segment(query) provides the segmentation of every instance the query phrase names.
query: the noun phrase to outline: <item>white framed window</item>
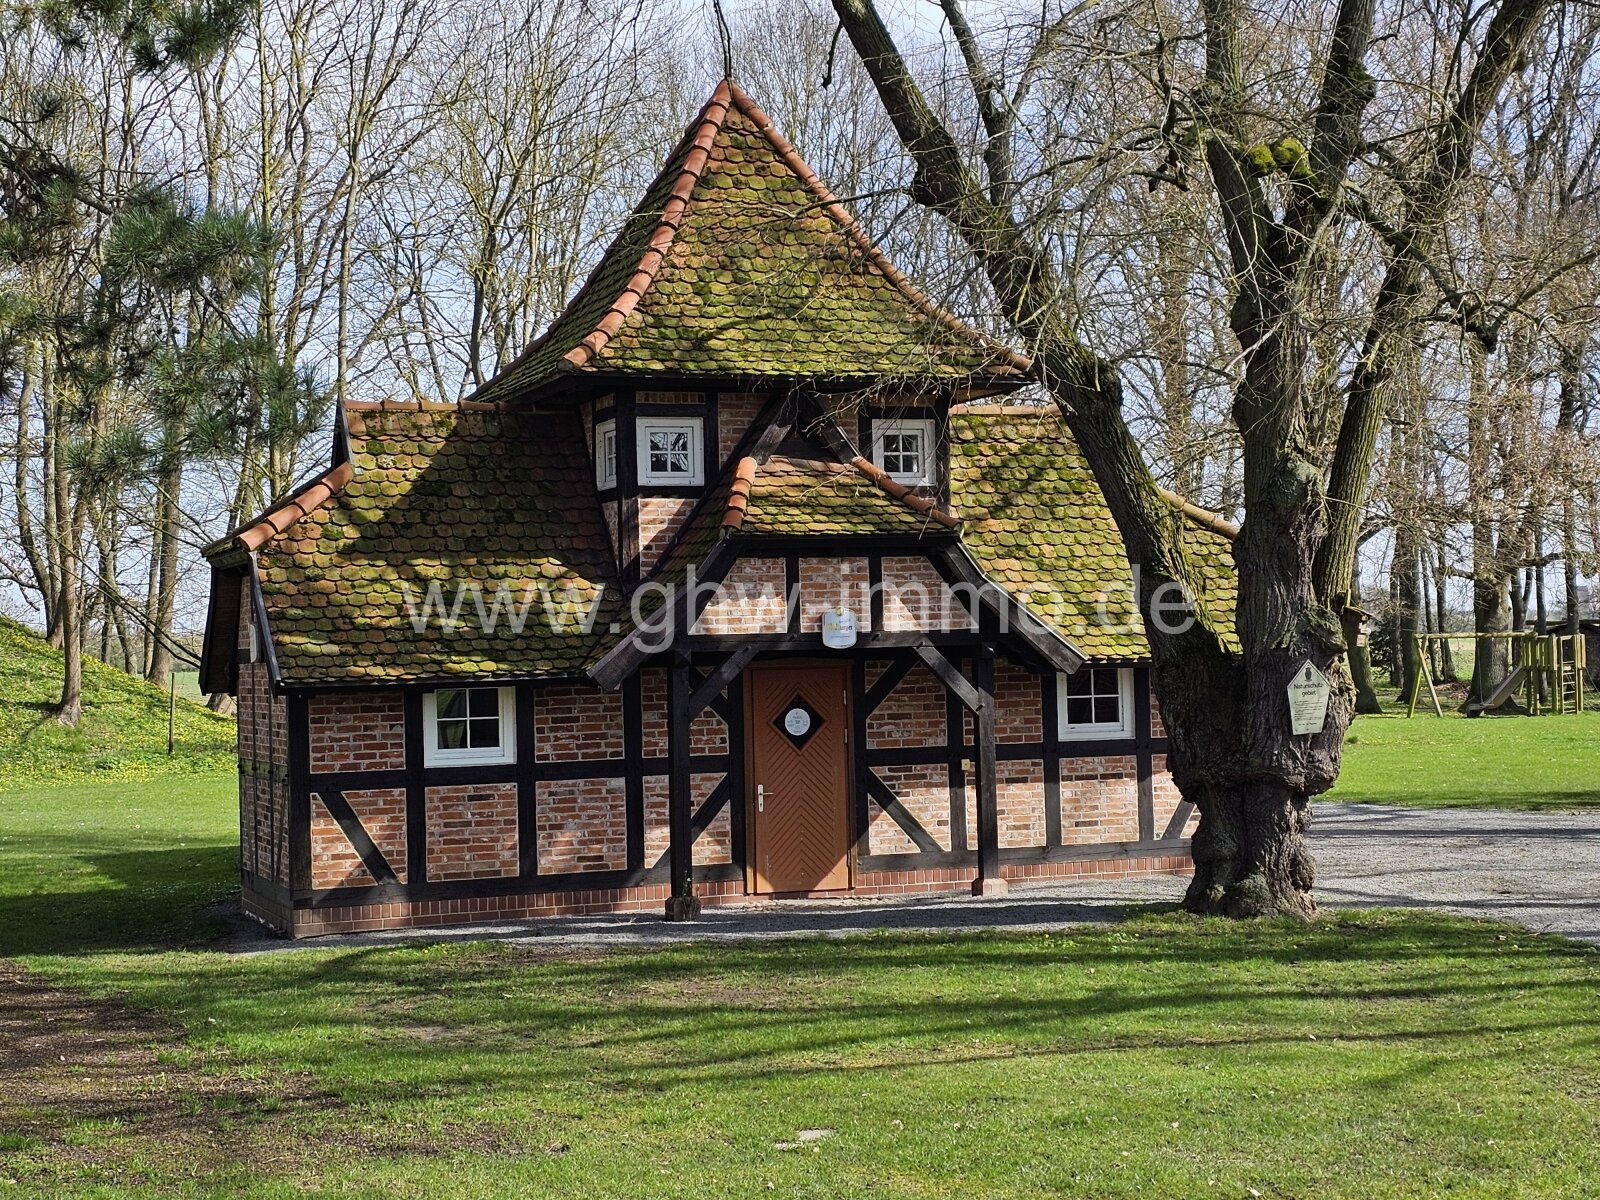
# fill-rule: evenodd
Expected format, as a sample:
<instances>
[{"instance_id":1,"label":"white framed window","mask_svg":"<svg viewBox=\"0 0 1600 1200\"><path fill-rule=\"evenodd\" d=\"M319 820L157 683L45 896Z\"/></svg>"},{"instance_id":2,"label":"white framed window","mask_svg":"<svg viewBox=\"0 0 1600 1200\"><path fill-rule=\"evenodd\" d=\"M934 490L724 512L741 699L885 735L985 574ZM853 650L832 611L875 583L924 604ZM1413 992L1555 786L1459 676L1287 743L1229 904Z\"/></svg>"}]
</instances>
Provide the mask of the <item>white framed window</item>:
<instances>
[{"instance_id":1,"label":"white framed window","mask_svg":"<svg viewBox=\"0 0 1600 1200\"><path fill-rule=\"evenodd\" d=\"M461 687L440 689L425 693L423 699L424 762L426 766L502 764L515 760L515 689L511 687Z\"/></svg>"},{"instance_id":2,"label":"white framed window","mask_svg":"<svg viewBox=\"0 0 1600 1200\"><path fill-rule=\"evenodd\" d=\"M609 419L597 423L594 428L594 458L597 489L603 490L615 487L617 483L617 448L615 419Z\"/></svg>"},{"instance_id":3,"label":"white framed window","mask_svg":"<svg viewBox=\"0 0 1600 1200\"><path fill-rule=\"evenodd\" d=\"M912 486L926 486L935 483L935 421L927 418L879 420L873 423L872 461L895 481Z\"/></svg>"},{"instance_id":4,"label":"white framed window","mask_svg":"<svg viewBox=\"0 0 1600 1200\"><path fill-rule=\"evenodd\" d=\"M1073 673L1058 675L1058 732L1061 740L1111 739L1132 737L1134 732L1133 691L1133 672L1131 668L1085 666Z\"/></svg>"},{"instance_id":5,"label":"white framed window","mask_svg":"<svg viewBox=\"0 0 1600 1200\"><path fill-rule=\"evenodd\" d=\"M703 419L698 417L639 417L637 424L638 479L642 485L669 485L692 486L702 484L704 479L703 450Z\"/></svg>"}]
</instances>

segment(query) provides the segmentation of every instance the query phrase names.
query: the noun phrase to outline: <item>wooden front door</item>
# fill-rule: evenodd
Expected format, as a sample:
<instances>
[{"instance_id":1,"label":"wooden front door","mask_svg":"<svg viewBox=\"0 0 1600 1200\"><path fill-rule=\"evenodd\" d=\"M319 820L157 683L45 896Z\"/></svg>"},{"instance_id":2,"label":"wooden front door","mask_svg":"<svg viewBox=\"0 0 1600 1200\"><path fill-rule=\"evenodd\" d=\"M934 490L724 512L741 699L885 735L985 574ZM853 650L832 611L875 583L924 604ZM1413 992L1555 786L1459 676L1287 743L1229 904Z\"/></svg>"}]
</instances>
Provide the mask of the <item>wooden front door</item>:
<instances>
[{"instance_id":1,"label":"wooden front door","mask_svg":"<svg viewBox=\"0 0 1600 1200\"><path fill-rule=\"evenodd\" d=\"M749 771L753 890L764 893L844 889L850 887L850 848L848 713L846 698L849 677L847 664L757 663L747 670L745 679L749 722Z\"/></svg>"}]
</instances>

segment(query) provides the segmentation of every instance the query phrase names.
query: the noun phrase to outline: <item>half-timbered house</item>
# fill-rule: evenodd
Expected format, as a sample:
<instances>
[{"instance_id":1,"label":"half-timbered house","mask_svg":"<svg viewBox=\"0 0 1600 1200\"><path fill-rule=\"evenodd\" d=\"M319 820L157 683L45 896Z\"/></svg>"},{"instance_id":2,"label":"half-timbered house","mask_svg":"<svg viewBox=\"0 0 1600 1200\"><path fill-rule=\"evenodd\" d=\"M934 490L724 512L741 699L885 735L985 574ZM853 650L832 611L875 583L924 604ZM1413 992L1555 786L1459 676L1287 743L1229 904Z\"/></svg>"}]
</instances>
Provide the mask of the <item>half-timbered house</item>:
<instances>
[{"instance_id":1,"label":"half-timbered house","mask_svg":"<svg viewBox=\"0 0 1600 1200\"><path fill-rule=\"evenodd\" d=\"M237 695L243 901L248 912L291 935L582 912L652 910L680 919L734 898L1004 890L1009 879L1187 870L1190 812L1170 783L1129 565L1102 497L1054 409L1014 398L1029 381L1027 361L943 311L889 263L752 101L725 82L698 116L590 278L550 329L470 400L457 404L347 403L341 408L328 470L207 551L214 577L202 686ZM1224 627L1232 611L1231 526L1173 496L1173 519L1209 571L1204 618Z\"/></svg>"}]
</instances>

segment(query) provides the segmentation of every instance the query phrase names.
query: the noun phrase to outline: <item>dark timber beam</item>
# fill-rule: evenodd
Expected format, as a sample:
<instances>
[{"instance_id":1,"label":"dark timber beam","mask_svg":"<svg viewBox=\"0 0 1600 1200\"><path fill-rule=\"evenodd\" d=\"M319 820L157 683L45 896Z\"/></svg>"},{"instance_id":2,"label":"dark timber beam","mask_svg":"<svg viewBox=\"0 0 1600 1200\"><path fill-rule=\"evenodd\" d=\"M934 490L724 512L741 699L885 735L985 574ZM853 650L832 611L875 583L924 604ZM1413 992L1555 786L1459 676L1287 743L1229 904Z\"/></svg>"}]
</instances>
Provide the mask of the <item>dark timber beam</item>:
<instances>
[{"instance_id":1,"label":"dark timber beam","mask_svg":"<svg viewBox=\"0 0 1600 1200\"><path fill-rule=\"evenodd\" d=\"M974 664L974 678L971 682L930 642L918 643L915 652L974 716L978 831L978 872L973 884L973 894L983 896L1004 895L1009 887L1000 874L1000 857L998 840L997 741L995 706L993 697L994 649L992 642L985 641L977 649Z\"/></svg>"},{"instance_id":2,"label":"dark timber beam","mask_svg":"<svg viewBox=\"0 0 1600 1200\"><path fill-rule=\"evenodd\" d=\"M990 896L1007 894L1009 884L1001 877L998 835L997 758L996 751L997 735L995 705L993 697L994 647L986 643L979 649L974 665L975 684L983 703L975 710L976 730L978 845L978 872L973 884L973 895Z\"/></svg>"},{"instance_id":3,"label":"dark timber beam","mask_svg":"<svg viewBox=\"0 0 1600 1200\"><path fill-rule=\"evenodd\" d=\"M916 653L945 685L958 697L967 709L976 713L984 702L984 697L930 641L922 640L913 647ZM992 648L989 655L992 661Z\"/></svg>"},{"instance_id":4,"label":"dark timber beam","mask_svg":"<svg viewBox=\"0 0 1600 1200\"><path fill-rule=\"evenodd\" d=\"M669 682L669 815L669 873L670 893L665 903L665 919L672 921L695 920L700 914L700 903L693 890L693 845L690 744L693 717L691 668L687 654L681 651L674 655Z\"/></svg>"},{"instance_id":5,"label":"dark timber beam","mask_svg":"<svg viewBox=\"0 0 1600 1200\"><path fill-rule=\"evenodd\" d=\"M715 668L710 673L694 690L689 702L691 720L720 696L749 663L761 650L760 644L750 643L737 650Z\"/></svg>"}]
</instances>

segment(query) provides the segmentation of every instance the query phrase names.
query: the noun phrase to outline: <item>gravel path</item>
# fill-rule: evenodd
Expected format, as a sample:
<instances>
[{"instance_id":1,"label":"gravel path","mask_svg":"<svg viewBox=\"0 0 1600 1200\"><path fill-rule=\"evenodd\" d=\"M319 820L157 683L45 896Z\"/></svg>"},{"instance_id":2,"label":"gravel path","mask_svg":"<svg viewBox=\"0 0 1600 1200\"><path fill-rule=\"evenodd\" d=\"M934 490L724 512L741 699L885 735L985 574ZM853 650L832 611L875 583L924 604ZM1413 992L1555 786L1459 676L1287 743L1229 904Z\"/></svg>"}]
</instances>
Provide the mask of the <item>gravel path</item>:
<instances>
[{"instance_id":1,"label":"gravel path","mask_svg":"<svg viewBox=\"0 0 1600 1200\"><path fill-rule=\"evenodd\" d=\"M1414 906L1499 919L1600 944L1600 814L1536 814L1456 809L1421 810L1389 806L1323 804L1316 807L1311 843L1319 865L1318 901L1325 907ZM366 946L490 938L558 947L657 945L681 941L842 935L882 929L962 930L988 928L1024 930L1116 921L1128 903L1171 903L1181 898L1186 880L1174 877L1017 885L1008 897L977 900L965 895L748 904L707 910L701 922L671 925L652 915L608 915L336 936L291 943L267 935L254 926L240 929L232 948L245 953L304 947Z\"/></svg>"}]
</instances>

